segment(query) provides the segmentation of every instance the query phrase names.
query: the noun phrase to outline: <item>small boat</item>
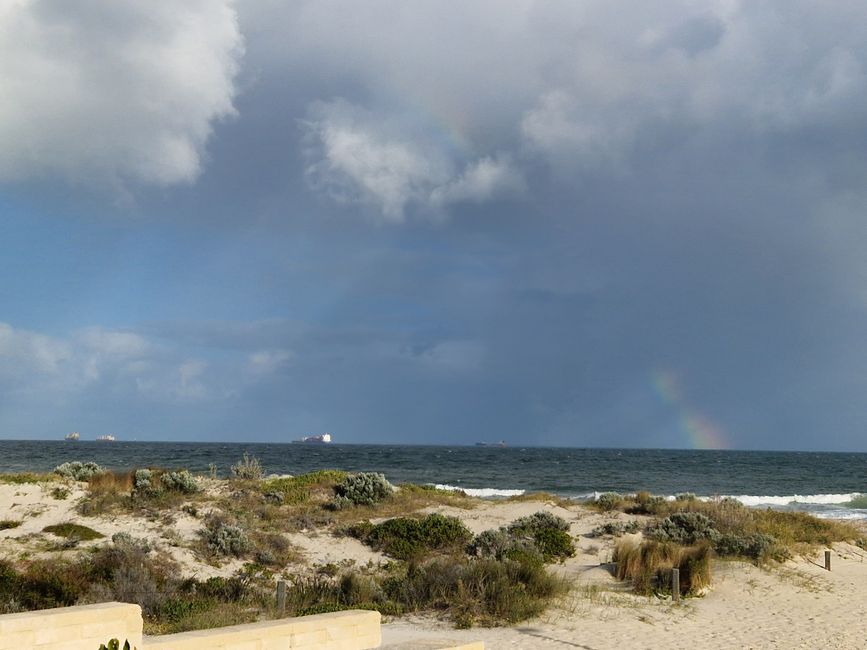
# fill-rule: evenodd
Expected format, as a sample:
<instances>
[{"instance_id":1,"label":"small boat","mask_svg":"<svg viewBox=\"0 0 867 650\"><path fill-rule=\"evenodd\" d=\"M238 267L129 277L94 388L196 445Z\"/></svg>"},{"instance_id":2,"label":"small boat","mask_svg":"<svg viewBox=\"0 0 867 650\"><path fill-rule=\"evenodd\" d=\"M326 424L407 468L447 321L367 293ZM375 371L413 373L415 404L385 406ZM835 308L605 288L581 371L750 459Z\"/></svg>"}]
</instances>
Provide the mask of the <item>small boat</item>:
<instances>
[{"instance_id":1,"label":"small boat","mask_svg":"<svg viewBox=\"0 0 867 650\"><path fill-rule=\"evenodd\" d=\"M505 441L501 440L502 441L492 443L488 442L479 442L475 443L476 446L481 447L489 447L504 448L507 446Z\"/></svg>"},{"instance_id":2,"label":"small boat","mask_svg":"<svg viewBox=\"0 0 867 650\"><path fill-rule=\"evenodd\" d=\"M64 439L67 441L77 441L81 438L79 432L71 432L66 435Z\"/></svg>"},{"instance_id":3,"label":"small boat","mask_svg":"<svg viewBox=\"0 0 867 650\"><path fill-rule=\"evenodd\" d=\"M319 435L307 436L300 439L292 441L294 443L319 444L328 444L332 442L332 438L330 433L326 433Z\"/></svg>"},{"instance_id":4,"label":"small boat","mask_svg":"<svg viewBox=\"0 0 867 650\"><path fill-rule=\"evenodd\" d=\"M111 434L106 434L104 435L99 436L95 439L98 441L108 442L112 442L116 440L115 436Z\"/></svg>"}]
</instances>

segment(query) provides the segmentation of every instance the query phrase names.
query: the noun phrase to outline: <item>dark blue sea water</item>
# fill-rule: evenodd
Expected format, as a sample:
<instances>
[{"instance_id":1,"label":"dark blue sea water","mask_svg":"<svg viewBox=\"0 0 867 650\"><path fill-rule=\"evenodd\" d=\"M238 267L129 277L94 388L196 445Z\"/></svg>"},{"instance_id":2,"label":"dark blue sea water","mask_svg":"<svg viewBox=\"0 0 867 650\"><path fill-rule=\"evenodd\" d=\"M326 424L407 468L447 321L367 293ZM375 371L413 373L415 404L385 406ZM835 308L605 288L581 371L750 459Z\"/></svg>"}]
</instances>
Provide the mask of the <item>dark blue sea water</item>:
<instances>
[{"instance_id":1,"label":"dark blue sea water","mask_svg":"<svg viewBox=\"0 0 867 650\"><path fill-rule=\"evenodd\" d=\"M429 483L457 487L482 496L503 496L521 491L546 491L568 497L587 497L598 492L647 490L664 496L689 491L701 496L734 495L749 505L809 510L827 516L867 518L867 453L844 453L618 449L518 448L415 446L131 442L0 441L0 472L49 471L65 460L92 460L115 470L149 466L172 468L183 467L203 473L214 463L221 475L228 475L230 466L248 452L258 457L267 473L296 474L324 468L383 472L391 482Z\"/></svg>"}]
</instances>

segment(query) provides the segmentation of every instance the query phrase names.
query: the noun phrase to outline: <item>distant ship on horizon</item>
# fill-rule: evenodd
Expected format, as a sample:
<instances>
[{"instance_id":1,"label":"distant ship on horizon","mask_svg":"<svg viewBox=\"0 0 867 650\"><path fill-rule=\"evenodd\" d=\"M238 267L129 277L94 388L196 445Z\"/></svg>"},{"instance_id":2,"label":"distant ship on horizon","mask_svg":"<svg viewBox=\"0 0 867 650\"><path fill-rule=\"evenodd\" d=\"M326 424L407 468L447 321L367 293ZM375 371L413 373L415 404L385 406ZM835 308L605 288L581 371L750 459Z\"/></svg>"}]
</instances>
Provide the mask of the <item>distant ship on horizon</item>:
<instances>
[{"instance_id":1,"label":"distant ship on horizon","mask_svg":"<svg viewBox=\"0 0 867 650\"><path fill-rule=\"evenodd\" d=\"M115 436L111 434L107 434L99 436L96 439L97 441L112 442L116 440Z\"/></svg>"},{"instance_id":2,"label":"distant ship on horizon","mask_svg":"<svg viewBox=\"0 0 867 650\"><path fill-rule=\"evenodd\" d=\"M508 446L504 440L501 440L497 442L476 442L475 445L481 447L491 447L504 448Z\"/></svg>"},{"instance_id":3,"label":"distant ship on horizon","mask_svg":"<svg viewBox=\"0 0 867 650\"><path fill-rule=\"evenodd\" d=\"M327 444L332 443L332 438L330 433L325 433L320 435L315 435L303 437L301 439L291 441L294 443L319 444Z\"/></svg>"},{"instance_id":4,"label":"distant ship on horizon","mask_svg":"<svg viewBox=\"0 0 867 650\"><path fill-rule=\"evenodd\" d=\"M77 441L81 438L79 432L71 432L66 435L64 439L67 441Z\"/></svg>"}]
</instances>

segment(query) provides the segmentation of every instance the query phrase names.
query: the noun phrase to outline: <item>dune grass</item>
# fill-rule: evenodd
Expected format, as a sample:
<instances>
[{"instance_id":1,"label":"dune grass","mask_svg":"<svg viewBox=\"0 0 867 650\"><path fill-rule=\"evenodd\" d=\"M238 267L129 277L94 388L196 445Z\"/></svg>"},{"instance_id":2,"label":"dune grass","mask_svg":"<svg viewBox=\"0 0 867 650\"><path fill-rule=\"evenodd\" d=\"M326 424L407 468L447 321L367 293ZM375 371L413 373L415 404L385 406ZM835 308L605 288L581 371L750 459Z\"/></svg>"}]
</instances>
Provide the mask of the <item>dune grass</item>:
<instances>
[{"instance_id":1,"label":"dune grass","mask_svg":"<svg viewBox=\"0 0 867 650\"><path fill-rule=\"evenodd\" d=\"M17 520L5 519L0 520L0 530L5 530L12 529L16 528L20 526L22 522Z\"/></svg>"},{"instance_id":2,"label":"dune grass","mask_svg":"<svg viewBox=\"0 0 867 650\"><path fill-rule=\"evenodd\" d=\"M19 473L0 474L0 483L13 484L19 485L24 484L36 484L58 480L58 476L48 473L40 473L25 472Z\"/></svg>"},{"instance_id":3,"label":"dune grass","mask_svg":"<svg viewBox=\"0 0 867 650\"><path fill-rule=\"evenodd\" d=\"M669 542L660 542L653 540L638 542L632 539L624 539L617 543L612 560L616 563L616 577L621 580L631 580L636 592L648 595L655 593L671 593L671 570L676 567L679 571L681 595L696 595L711 584L711 562L712 552L709 544L705 543L692 546L683 546Z\"/></svg>"}]
</instances>

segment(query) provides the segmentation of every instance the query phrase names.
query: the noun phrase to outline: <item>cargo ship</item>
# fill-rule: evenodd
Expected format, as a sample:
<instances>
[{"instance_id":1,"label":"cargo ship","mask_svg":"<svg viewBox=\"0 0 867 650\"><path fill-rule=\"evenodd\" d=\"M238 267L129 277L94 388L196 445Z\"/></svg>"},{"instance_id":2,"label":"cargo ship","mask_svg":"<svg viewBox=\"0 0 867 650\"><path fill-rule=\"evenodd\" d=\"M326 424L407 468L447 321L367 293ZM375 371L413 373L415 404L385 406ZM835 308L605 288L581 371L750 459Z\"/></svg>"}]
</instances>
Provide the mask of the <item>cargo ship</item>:
<instances>
[{"instance_id":1,"label":"cargo ship","mask_svg":"<svg viewBox=\"0 0 867 650\"><path fill-rule=\"evenodd\" d=\"M104 435L99 436L95 439L98 441L108 442L112 442L116 440L115 436L110 434L106 434Z\"/></svg>"},{"instance_id":2,"label":"cargo ship","mask_svg":"<svg viewBox=\"0 0 867 650\"><path fill-rule=\"evenodd\" d=\"M71 432L66 435L64 439L67 441L78 441L80 438L80 434L77 432Z\"/></svg>"},{"instance_id":3,"label":"cargo ship","mask_svg":"<svg viewBox=\"0 0 867 650\"><path fill-rule=\"evenodd\" d=\"M292 441L294 443L317 444L328 444L332 442L332 438L330 433L326 433L319 435L307 436L300 439Z\"/></svg>"}]
</instances>

